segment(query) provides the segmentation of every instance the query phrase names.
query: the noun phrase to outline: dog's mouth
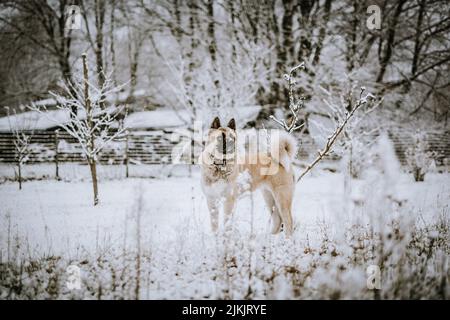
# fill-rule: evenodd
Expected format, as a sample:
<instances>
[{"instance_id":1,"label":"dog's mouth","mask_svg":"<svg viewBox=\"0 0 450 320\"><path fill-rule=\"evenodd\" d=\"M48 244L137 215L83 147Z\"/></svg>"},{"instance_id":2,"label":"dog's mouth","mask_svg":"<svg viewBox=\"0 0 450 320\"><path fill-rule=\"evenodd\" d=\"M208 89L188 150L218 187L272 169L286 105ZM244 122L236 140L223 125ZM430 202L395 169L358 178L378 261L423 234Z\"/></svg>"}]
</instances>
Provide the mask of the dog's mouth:
<instances>
[{"instance_id":1,"label":"dog's mouth","mask_svg":"<svg viewBox=\"0 0 450 320\"><path fill-rule=\"evenodd\" d=\"M231 174L233 172L235 161L234 154L227 154L226 157L222 157L218 158L213 157L212 162L214 169L217 173L223 176L227 176Z\"/></svg>"},{"instance_id":2,"label":"dog's mouth","mask_svg":"<svg viewBox=\"0 0 450 320\"><path fill-rule=\"evenodd\" d=\"M230 158L218 159L213 159L213 165L216 167L220 168L224 170L224 169L228 168L234 164L234 157Z\"/></svg>"}]
</instances>

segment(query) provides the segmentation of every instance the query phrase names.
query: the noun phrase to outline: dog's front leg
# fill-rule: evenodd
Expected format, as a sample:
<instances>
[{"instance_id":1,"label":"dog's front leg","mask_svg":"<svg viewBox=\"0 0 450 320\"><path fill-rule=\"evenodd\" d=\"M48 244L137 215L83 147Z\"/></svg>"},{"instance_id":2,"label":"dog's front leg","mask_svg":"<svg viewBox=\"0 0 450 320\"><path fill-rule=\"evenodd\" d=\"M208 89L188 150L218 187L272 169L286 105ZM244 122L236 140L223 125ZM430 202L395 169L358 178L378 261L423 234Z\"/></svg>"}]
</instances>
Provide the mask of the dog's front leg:
<instances>
[{"instance_id":1,"label":"dog's front leg","mask_svg":"<svg viewBox=\"0 0 450 320\"><path fill-rule=\"evenodd\" d=\"M218 228L218 219L219 213L217 203L217 199L212 197L211 198L207 198L208 210L209 208L211 227L213 232L217 232Z\"/></svg>"},{"instance_id":2,"label":"dog's front leg","mask_svg":"<svg viewBox=\"0 0 450 320\"><path fill-rule=\"evenodd\" d=\"M227 195L226 199L225 197L224 208L224 216L225 228L229 227L231 222L232 221L230 221L233 215L235 209L236 203L236 196L234 191Z\"/></svg>"}]
</instances>

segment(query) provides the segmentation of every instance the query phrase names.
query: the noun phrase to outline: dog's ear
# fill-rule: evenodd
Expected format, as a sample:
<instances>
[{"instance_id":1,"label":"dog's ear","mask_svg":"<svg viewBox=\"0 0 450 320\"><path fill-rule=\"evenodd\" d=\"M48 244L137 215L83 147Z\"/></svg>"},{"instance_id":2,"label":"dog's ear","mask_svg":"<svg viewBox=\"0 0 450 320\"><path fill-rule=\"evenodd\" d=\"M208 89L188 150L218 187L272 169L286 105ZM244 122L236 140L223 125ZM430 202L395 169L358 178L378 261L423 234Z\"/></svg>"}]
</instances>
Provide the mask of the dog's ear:
<instances>
[{"instance_id":1,"label":"dog's ear","mask_svg":"<svg viewBox=\"0 0 450 320\"><path fill-rule=\"evenodd\" d=\"M235 131L236 130L236 126L235 119L233 118L228 122L227 127L229 127L231 129Z\"/></svg>"},{"instance_id":2,"label":"dog's ear","mask_svg":"<svg viewBox=\"0 0 450 320\"><path fill-rule=\"evenodd\" d=\"M215 117L212 123L210 128L213 129L217 129L221 127L220 120L218 117Z\"/></svg>"}]
</instances>

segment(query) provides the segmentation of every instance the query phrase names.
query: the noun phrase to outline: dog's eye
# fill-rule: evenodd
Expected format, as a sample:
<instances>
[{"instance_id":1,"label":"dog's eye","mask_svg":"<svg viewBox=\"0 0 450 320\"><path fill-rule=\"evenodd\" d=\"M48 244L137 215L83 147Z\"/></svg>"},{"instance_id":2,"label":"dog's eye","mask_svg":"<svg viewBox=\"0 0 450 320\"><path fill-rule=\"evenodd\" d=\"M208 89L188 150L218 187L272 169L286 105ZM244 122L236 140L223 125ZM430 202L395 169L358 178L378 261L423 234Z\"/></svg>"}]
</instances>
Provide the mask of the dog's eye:
<instances>
[{"instance_id":1,"label":"dog's eye","mask_svg":"<svg viewBox=\"0 0 450 320\"><path fill-rule=\"evenodd\" d=\"M226 147L227 153L233 153L235 149L235 143L234 139L230 138L226 140L228 141L227 142Z\"/></svg>"}]
</instances>

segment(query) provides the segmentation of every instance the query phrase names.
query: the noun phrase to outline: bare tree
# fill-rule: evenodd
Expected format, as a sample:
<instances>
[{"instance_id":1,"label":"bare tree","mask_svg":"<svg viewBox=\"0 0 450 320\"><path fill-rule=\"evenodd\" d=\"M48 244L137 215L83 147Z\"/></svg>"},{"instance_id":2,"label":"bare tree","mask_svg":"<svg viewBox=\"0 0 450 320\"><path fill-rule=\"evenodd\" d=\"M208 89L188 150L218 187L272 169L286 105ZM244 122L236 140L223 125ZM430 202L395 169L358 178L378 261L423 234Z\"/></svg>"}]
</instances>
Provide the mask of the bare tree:
<instances>
[{"instance_id":1,"label":"bare tree","mask_svg":"<svg viewBox=\"0 0 450 320\"><path fill-rule=\"evenodd\" d=\"M16 0L12 1L0 1L0 21L8 34L13 35L12 39L21 39L21 41L14 40L8 43L8 50L15 52L20 51L22 47L37 48L46 55L44 59L49 59L52 67L57 66L59 73L66 85L70 88L72 83L71 75L72 75L71 53L72 45L72 34L73 30L66 30L66 10L69 5L72 4L70 0L63 0L53 1L47 0L39 1ZM41 75L44 74L41 69Z\"/></svg>"},{"instance_id":2,"label":"bare tree","mask_svg":"<svg viewBox=\"0 0 450 320\"><path fill-rule=\"evenodd\" d=\"M428 138L426 134L423 130L417 128L414 130L410 130L413 137L413 142L405 151L406 162L409 169L412 173L416 182L421 182L425 180L425 175L431 170L435 164L435 160L438 154L436 151L431 151L427 142Z\"/></svg>"},{"instance_id":3,"label":"bare tree","mask_svg":"<svg viewBox=\"0 0 450 320\"><path fill-rule=\"evenodd\" d=\"M111 78L105 76L105 81L102 87L98 87L90 82L88 71L87 54L82 54L83 72L83 77L75 81L72 89L66 88L65 95L61 95L51 92L51 94L57 101L57 109L69 114L70 116L67 122L63 123L51 118L50 119L58 123L58 125L78 141L89 166L92 179L94 199L94 206L99 203L97 175L97 169L98 155L105 146L111 141L121 136L126 128L118 126L117 118L121 110L113 106L106 108L100 107L106 104L108 98L119 91L122 86L113 87ZM40 109L37 105L32 105L30 109L46 114L47 108ZM73 112L74 107L80 112L76 116ZM76 92L76 97L71 94L72 90Z\"/></svg>"},{"instance_id":4,"label":"bare tree","mask_svg":"<svg viewBox=\"0 0 450 320\"><path fill-rule=\"evenodd\" d=\"M19 190L23 189L22 188L22 169L24 165L28 159L31 151L30 145L34 130L34 127L32 119L28 119L24 117L20 118L14 109L12 116L9 107L6 107L8 122L10 130L13 135L13 141L16 157L16 163L18 171L18 176Z\"/></svg>"}]
</instances>

